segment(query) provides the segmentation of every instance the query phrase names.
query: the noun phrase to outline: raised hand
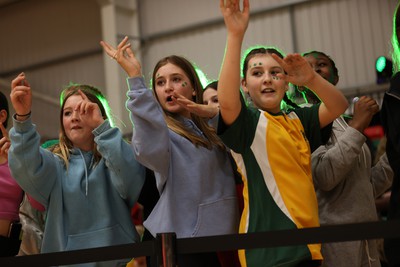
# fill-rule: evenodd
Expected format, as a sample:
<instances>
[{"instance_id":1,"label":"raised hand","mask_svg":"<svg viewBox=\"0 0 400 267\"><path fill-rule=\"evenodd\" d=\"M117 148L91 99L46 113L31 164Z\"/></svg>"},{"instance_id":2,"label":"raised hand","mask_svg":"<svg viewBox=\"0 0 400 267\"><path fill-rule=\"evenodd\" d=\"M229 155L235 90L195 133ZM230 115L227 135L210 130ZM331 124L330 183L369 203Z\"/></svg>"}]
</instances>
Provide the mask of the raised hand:
<instances>
[{"instance_id":1,"label":"raised hand","mask_svg":"<svg viewBox=\"0 0 400 267\"><path fill-rule=\"evenodd\" d=\"M379 106L376 101L372 98L368 96L363 96L359 98L359 99L354 105L354 112L352 120L349 123L350 126L356 129L361 132L363 132L369 125L373 117L379 110Z\"/></svg>"},{"instance_id":2,"label":"raised hand","mask_svg":"<svg viewBox=\"0 0 400 267\"><path fill-rule=\"evenodd\" d=\"M313 79L317 74L312 68L306 60L299 54L289 54L283 59L273 53L272 56L281 66L284 70L286 74L280 74L286 81L299 86L307 86Z\"/></svg>"},{"instance_id":3,"label":"raised hand","mask_svg":"<svg viewBox=\"0 0 400 267\"><path fill-rule=\"evenodd\" d=\"M142 76L141 68L141 64L135 56L131 48L131 44L126 42L128 42L128 37L125 37L119 44L116 49L107 43L102 40L100 43L104 50L111 58L116 60L129 76L130 77Z\"/></svg>"},{"instance_id":4,"label":"raised hand","mask_svg":"<svg viewBox=\"0 0 400 267\"><path fill-rule=\"evenodd\" d=\"M26 79L25 74L21 72L11 83L11 88L10 99L16 113L16 114L23 115L30 114L31 110L32 102L32 94L30 85ZM22 118L25 116L17 116L17 119L21 119L23 120L27 118Z\"/></svg>"},{"instance_id":5,"label":"raised hand","mask_svg":"<svg viewBox=\"0 0 400 267\"><path fill-rule=\"evenodd\" d=\"M248 26L249 18L249 0L243 0L243 11L240 10L240 0L220 0L220 9L222 14L224 18L225 24L229 33L241 35L245 35L244 34Z\"/></svg>"},{"instance_id":6,"label":"raised hand","mask_svg":"<svg viewBox=\"0 0 400 267\"><path fill-rule=\"evenodd\" d=\"M10 148L11 144L9 137L8 131L7 131L4 126L0 121L0 129L2 134L2 138L0 140L0 157L4 157L3 156L7 157L9 148Z\"/></svg>"},{"instance_id":7,"label":"raised hand","mask_svg":"<svg viewBox=\"0 0 400 267\"><path fill-rule=\"evenodd\" d=\"M99 106L95 103L91 102L84 93L80 90L78 91L83 100L79 102L75 108L75 111L79 111L80 117L83 123L87 124L90 128L94 129L104 122L104 118L102 116Z\"/></svg>"},{"instance_id":8,"label":"raised hand","mask_svg":"<svg viewBox=\"0 0 400 267\"><path fill-rule=\"evenodd\" d=\"M190 112L204 118L211 118L217 115L219 111L219 109L218 108L209 106L210 105L200 104L196 103L186 98L182 95L175 92L174 93L172 100Z\"/></svg>"}]
</instances>

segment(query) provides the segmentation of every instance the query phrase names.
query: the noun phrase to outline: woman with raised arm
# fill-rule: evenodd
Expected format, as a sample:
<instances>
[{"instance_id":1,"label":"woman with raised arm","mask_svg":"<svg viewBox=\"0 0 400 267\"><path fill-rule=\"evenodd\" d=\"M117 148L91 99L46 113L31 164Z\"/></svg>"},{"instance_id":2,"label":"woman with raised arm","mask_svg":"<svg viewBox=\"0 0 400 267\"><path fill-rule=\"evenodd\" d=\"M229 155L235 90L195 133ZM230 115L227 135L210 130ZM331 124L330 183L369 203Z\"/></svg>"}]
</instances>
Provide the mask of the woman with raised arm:
<instances>
[{"instance_id":1,"label":"woman with raised arm","mask_svg":"<svg viewBox=\"0 0 400 267\"><path fill-rule=\"evenodd\" d=\"M319 226L317 201L312 181L310 160L311 152L329 137L331 122L345 111L348 105L344 96L331 84L315 73L304 58L297 54L288 55L284 59L277 49L261 47L254 49L247 53L243 65L243 79L240 78L240 58L242 43L249 19L249 0L244 0L242 11L238 0L220 0L220 6L227 29L227 41L225 55L220 74L218 96L220 107L219 134L226 145L232 149L234 157L243 175L245 205L240 226L240 232L245 233L291 229ZM239 255L242 265L247 267L270 266L320 266L322 259L319 244L253 249L240 251ZM308 85L324 102L314 107L290 109L285 113L281 108L281 103L290 83ZM254 107L247 107L241 97L240 84L251 99Z\"/></svg>"},{"instance_id":2,"label":"woman with raised arm","mask_svg":"<svg viewBox=\"0 0 400 267\"><path fill-rule=\"evenodd\" d=\"M203 89L193 64L183 57L174 55L163 58L156 64L152 77L152 91L147 88L143 79L140 64L133 53L126 37L115 49L105 42L101 42L106 53L116 60L128 74L128 100L127 104L133 125L132 147L139 162L154 171L160 198L150 215L144 223L145 228L156 238L156 233L175 232L178 238L197 237L238 233L239 214L233 170L225 147L213 129L204 118L187 109L186 104L194 103L203 104L202 93ZM216 253L197 253L193 254L178 254L178 263L180 267L220 266Z\"/></svg>"},{"instance_id":3,"label":"woman with raised arm","mask_svg":"<svg viewBox=\"0 0 400 267\"><path fill-rule=\"evenodd\" d=\"M144 167L137 162L130 146L123 138L120 130L111 126L107 116L104 97L98 89L89 85L71 84L61 93L60 126L59 141L51 151L40 147L40 136L31 118L32 90L25 74L21 73L12 81L10 98L16 113L13 117L13 127L10 131L11 147L9 151L9 164L13 176L26 192L46 207L47 214L41 252L43 253L74 250L125 244L139 241L139 236L131 219L130 212L138 197L144 181ZM121 260L84 264L84 266L114 266L128 262L127 258Z\"/></svg>"}]
</instances>

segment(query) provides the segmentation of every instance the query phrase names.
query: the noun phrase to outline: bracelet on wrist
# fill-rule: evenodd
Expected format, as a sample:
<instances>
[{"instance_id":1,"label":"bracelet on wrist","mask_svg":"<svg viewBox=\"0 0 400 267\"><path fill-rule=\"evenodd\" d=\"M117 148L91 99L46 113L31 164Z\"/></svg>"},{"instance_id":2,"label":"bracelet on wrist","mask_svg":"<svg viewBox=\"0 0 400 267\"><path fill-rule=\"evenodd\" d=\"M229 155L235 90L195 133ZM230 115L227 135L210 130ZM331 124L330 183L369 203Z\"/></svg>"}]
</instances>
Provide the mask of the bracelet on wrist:
<instances>
[{"instance_id":1,"label":"bracelet on wrist","mask_svg":"<svg viewBox=\"0 0 400 267\"><path fill-rule=\"evenodd\" d=\"M22 114L17 114L17 113L14 115L21 117L26 117L31 115L31 110L29 113L21 115Z\"/></svg>"}]
</instances>

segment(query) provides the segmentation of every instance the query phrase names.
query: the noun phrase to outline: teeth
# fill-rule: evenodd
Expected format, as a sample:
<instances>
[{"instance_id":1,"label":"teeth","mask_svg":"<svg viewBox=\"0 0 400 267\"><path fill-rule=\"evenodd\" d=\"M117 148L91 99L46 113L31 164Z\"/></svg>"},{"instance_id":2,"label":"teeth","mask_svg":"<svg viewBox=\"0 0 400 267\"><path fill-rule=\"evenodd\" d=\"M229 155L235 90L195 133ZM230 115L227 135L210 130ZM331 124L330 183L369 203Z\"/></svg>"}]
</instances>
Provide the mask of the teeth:
<instances>
[{"instance_id":1,"label":"teeth","mask_svg":"<svg viewBox=\"0 0 400 267\"><path fill-rule=\"evenodd\" d=\"M270 89L263 89L262 91L263 93L274 92L274 90Z\"/></svg>"}]
</instances>

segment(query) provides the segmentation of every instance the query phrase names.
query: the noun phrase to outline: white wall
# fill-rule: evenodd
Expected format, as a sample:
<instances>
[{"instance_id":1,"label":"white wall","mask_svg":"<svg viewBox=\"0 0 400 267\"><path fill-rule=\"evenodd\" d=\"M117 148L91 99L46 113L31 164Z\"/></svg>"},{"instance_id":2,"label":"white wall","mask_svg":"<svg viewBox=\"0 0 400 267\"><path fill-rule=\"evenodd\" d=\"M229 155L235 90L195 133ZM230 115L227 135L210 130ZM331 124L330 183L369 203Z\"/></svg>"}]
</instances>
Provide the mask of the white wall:
<instances>
[{"instance_id":1,"label":"white wall","mask_svg":"<svg viewBox=\"0 0 400 267\"><path fill-rule=\"evenodd\" d=\"M0 68L0 90L9 95L9 88L6 84L21 71L25 71L34 91L38 93L34 101L33 118L42 134L51 137L58 137L58 96L62 87L72 81L79 83L90 83L104 90L107 83L106 64L110 64L109 58L104 56L99 43L103 36L106 19L102 18L101 7L102 2L130 4L137 1L141 25L123 25L136 23L135 19L129 20L130 14L137 15L133 12L125 12L122 19L117 17L116 25L118 33L133 32L140 28L141 44L134 47L142 58L142 63L147 80L155 64L160 58L172 54L182 55L195 62L212 80L217 78L224 52L225 42L225 29L220 13L218 0L27 0L21 0L9 5L0 6L0 49L1 53ZM313 49L324 51L333 57L337 64L340 76L339 88L345 89L375 84L374 62L379 55L389 55L390 47L391 21L397 1L391 0L250 0L252 16L244 42L244 48L258 44L276 46L287 52L303 52ZM122 120L130 127L129 119L125 116ZM120 93L127 89L119 88L114 93ZM121 71L121 80L126 76ZM123 80L119 86L126 86ZM108 88L111 95L114 91Z\"/></svg>"},{"instance_id":2,"label":"white wall","mask_svg":"<svg viewBox=\"0 0 400 267\"><path fill-rule=\"evenodd\" d=\"M342 0L272 1L252 0L251 5L251 12L257 13L251 17L243 47L244 49L256 44L279 47L286 53L298 52L300 53L312 50L320 50L330 55L336 61L340 76L338 87L343 89L367 85L375 83L375 74L374 63L377 57L381 55L390 56L391 19L396 5L396 1L390 0ZM222 20L219 12L218 1L210 0L203 1L185 0L171 0L165 1L148 0L140 2L142 14L151 14L143 17L142 32L143 37L157 37L147 44L144 52L146 73L150 72L158 59L169 54L179 54L187 57L198 64L212 78L217 78L224 51L225 39L225 29ZM191 29L187 32L182 31L174 35L182 26L199 24L198 29ZM217 21L210 27L201 27L209 19ZM180 12L177 6L190 9L189 13ZM157 38L161 30L172 34Z\"/></svg>"}]
</instances>

